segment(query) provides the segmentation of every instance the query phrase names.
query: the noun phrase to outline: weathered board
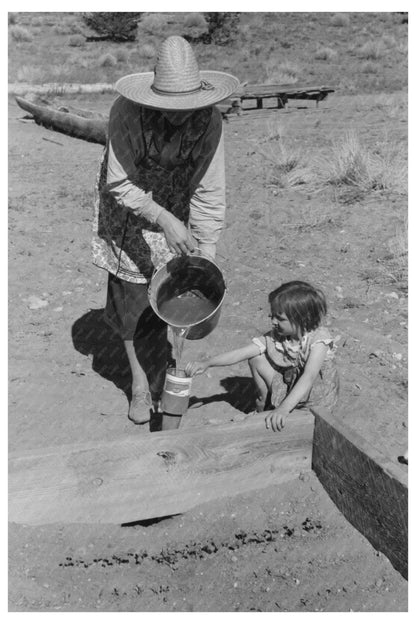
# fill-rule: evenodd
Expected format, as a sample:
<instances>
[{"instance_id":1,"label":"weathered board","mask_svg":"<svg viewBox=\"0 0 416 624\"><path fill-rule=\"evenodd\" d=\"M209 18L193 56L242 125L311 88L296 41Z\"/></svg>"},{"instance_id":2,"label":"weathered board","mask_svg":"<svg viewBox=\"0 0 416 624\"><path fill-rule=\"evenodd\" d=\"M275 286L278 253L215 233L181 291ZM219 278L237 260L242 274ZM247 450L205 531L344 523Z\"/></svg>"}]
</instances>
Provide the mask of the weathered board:
<instances>
[{"instance_id":1,"label":"weathered board","mask_svg":"<svg viewBox=\"0 0 416 624\"><path fill-rule=\"evenodd\" d=\"M264 417L254 417L244 422L215 426L206 426L147 434L140 434L109 442L94 442L16 453L9 457L9 521L27 524L45 524L57 522L78 523L126 523L185 512L200 503L288 481L311 468L313 417L309 412L294 412L281 433L275 433L265 429Z\"/></svg>"},{"instance_id":2,"label":"weathered board","mask_svg":"<svg viewBox=\"0 0 416 624\"><path fill-rule=\"evenodd\" d=\"M389 559L394 567L407 579L408 573L408 488L406 470L395 464L377 450L367 441L323 410L312 410L315 416L315 424L313 444L312 467L328 494L349 522L365 536L376 549L384 553Z\"/></svg>"},{"instance_id":3,"label":"weathered board","mask_svg":"<svg viewBox=\"0 0 416 624\"><path fill-rule=\"evenodd\" d=\"M239 91L236 95L240 101L243 110L263 109L263 101L272 98L276 98L276 108L284 108L289 99L296 99L315 100L317 105L323 100L327 98L328 94L333 93L334 89L326 86L276 85L247 85ZM243 106L243 102L247 100L255 100L257 104L253 107Z\"/></svg>"}]
</instances>

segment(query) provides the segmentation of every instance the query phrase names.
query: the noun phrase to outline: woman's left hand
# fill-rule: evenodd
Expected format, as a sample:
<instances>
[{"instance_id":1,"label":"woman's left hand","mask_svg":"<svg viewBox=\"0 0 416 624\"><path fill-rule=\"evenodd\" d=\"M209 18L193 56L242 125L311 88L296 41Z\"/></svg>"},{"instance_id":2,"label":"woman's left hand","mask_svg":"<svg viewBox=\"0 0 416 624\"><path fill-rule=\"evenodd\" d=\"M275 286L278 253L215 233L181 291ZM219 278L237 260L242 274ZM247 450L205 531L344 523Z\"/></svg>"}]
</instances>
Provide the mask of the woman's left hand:
<instances>
[{"instance_id":1,"label":"woman's left hand","mask_svg":"<svg viewBox=\"0 0 416 624\"><path fill-rule=\"evenodd\" d=\"M267 430L271 428L274 432L280 431L284 428L286 420L289 414L287 411L278 408L278 409L272 411L268 413L265 419L266 426Z\"/></svg>"}]
</instances>

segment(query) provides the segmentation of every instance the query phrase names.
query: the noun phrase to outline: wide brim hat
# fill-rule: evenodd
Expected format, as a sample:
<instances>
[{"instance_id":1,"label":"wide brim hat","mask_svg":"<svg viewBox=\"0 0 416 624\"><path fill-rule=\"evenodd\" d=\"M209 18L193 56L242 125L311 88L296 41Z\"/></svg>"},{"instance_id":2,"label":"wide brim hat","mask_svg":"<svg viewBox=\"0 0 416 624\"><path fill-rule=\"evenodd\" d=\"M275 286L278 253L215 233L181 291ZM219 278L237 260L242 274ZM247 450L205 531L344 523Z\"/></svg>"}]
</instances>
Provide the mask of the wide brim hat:
<instances>
[{"instance_id":1,"label":"wide brim hat","mask_svg":"<svg viewBox=\"0 0 416 624\"><path fill-rule=\"evenodd\" d=\"M115 85L116 89L122 96L149 108L165 110L191 110L204 108L220 102L233 94L238 88L240 83L236 77L224 72L204 70L200 71L193 51L189 43L180 36L170 36L161 44L154 71L127 75L118 80Z\"/></svg>"}]
</instances>

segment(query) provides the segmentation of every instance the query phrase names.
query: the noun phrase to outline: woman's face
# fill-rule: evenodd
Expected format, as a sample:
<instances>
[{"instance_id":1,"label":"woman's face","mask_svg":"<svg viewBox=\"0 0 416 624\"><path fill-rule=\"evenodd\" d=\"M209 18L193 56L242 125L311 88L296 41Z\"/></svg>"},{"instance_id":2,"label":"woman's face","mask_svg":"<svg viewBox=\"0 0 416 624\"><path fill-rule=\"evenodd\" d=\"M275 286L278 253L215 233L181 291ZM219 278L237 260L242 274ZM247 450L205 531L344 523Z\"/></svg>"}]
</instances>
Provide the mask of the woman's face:
<instances>
[{"instance_id":1,"label":"woman's face","mask_svg":"<svg viewBox=\"0 0 416 624\"><path fill-rule=\"evenodd\" d=\"M192 114L194 110L178 111L172 110L174 111L162 111L162 115L166 118L171 125L178 126L182 125Z\"/></svg>"}]
</instances>

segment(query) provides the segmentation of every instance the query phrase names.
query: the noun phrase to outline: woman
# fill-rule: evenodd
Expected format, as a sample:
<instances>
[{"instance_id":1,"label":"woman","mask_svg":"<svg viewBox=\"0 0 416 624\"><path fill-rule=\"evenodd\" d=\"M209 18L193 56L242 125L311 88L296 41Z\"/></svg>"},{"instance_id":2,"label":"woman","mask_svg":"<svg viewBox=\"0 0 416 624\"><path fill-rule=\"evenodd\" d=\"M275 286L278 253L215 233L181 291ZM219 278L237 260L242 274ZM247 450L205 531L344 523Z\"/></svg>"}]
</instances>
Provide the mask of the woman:
<instances>
[{"instance_id":1,"label":"woman","mask_svg":"<svg viewBox=\"0 0 416 624\"><path fill-rule=\"evenodd\" d=\"M166 39L160 48L154 72L129 75L118 80L115 87L121 96L113 104L110 114L108 141L98 176L94 223L93 262L109 272L105 320L123 339L132 375L132 396L129 409L129 419L138 425L150 421L150 408L156 406L163 388L167 357L167 326L150 310L147 293L147 286L156 268L170 260L174 254L189 254L197 248L203 253L215 258L216 244L224 221L225 201L224 151L221 114L214 104L228 97L237 89L239 82L234 76L216 71L199 71L191 46L181 37L173 36Z\"/></svg>"}]
</instances>

